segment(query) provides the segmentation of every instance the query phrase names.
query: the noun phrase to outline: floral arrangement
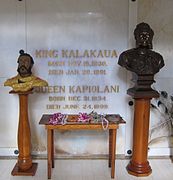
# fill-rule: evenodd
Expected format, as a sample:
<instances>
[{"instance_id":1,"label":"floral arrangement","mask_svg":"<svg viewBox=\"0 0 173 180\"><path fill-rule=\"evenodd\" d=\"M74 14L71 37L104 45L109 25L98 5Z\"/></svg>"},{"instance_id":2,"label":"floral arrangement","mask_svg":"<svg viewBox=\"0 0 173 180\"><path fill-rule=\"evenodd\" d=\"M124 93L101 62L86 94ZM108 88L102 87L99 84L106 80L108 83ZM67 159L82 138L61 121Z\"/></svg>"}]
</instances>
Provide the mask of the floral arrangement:
<instances>
[{"instance_id":1,"label":"floral arrangement","mask_svg":"<svg viewBox=\"0 0 173 180\"><path fill-rule=\"evenodd\" d=\"M114 118L108 120L106 117L106 115L99 114L96 112L92 111L92 112L88 114L86 113L81 113L81 111L78 115L78 118L74 121L72 122L83 123L101 123L104 131L105 130L108 128L109 124L109 120L110 120L112 122L117 121L115 120L122 117L119 115L114 115ZM56 114L53 114L49 120L49 124L53 125L57 125L59 124L64 125L68 123L68 116L64 114L58 113L54 113Z\"/></svg>"}]
</instances>

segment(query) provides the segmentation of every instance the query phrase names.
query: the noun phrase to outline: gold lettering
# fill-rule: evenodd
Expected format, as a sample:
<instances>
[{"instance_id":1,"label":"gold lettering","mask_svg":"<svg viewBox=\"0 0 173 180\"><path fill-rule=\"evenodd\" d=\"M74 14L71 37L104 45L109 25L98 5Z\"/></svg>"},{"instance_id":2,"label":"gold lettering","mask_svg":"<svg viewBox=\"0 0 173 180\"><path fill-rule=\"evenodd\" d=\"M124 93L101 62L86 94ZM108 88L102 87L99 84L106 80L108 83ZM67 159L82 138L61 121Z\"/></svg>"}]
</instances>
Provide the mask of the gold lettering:
<instances>
[{"instance_id":1,"label":"gold lettering","mask_svg":"<svg viewBox=\"0 0 173 180\"><path fill-rule=\"evenodd\" d=\"M65 93L65 86L54 86L54 93Z\"/></svg>"},{"instance_id":2,"label":"gold lettering","mask_svg":"<svg viewBox=\"0 0 173 180\"><path fill-rule=\"evenodd\" d=\"M104 56L108 58L108 56L109 58L111 54L111 50L104 50Z\"/></svg>"},{"instance_id":3,"label":"gold lettering","mask_svg":"<svg viewBox=\"0 0 173 180\"><path fill-rule=\"evenodd\" d=\"M79 49L73 50L69 50L65 49L67 50L61 50L61 54L62 58L79 58L83 57L90 58L117 58L118 56L116 50L95 50L97 49L91 50L93 49L88 50L86 49L82 51L78 50ZM36 58L58 58L59 56L59 51L57 50L52 49L50 50L35 50L35 54Z\"/></svg>"},{"instance_id":4,"label":"gold lettering","mask_svg":"<svg viewBox=\"0 0 173 180\"><path fill-rule=\"evenodd\" d=\"M52 69L54 70L49 70L49 73L47 74L52 75L63 75L64 73L64 71L60 69L61 70Z\"/></svg>"},{"instance_id":5,"label":"gold lettering","mask_svg":"<svg viewBox=\"0 0 173 180\"><path fill-rule=\"evenodd\" d=\"M107 85L103 87L99 86L69 86L69 93L73 93L71 94L78 93L118 93L119 91L119 86L117 85L111 86L113 85L109 86Z\"/></svg>"},{"instance_id":6,"label":"gold lettering","mask_svg":"<svg viewBox=\"0 0 173 180\"><path fill-rule=\"evenodd\" d=\"M36 58L49 58L47 57L52 58L57 58L58 56L58 50L36 50L35 53Z\"/></svg>"},{"instance_id":7,"label":"gold lettering","mask_svg":"<svg viewBox=\"0 0 173 180\"><path fill-rule=\"evenodd\" d=\"M65 58L79 58L83 57L90 58L88 57L93 58L114 58L118 57L116 50L95 50L97 49L91 50L93 49L89 50L86 50L86 49L82 51L79 51L78 49L76 50L62 50L61 53L62 57ZM36 58L58 58L59 56L58 50L50 49L52 50L35 50L35 54Z\"/></svg>"},{"instance_id":8,"label":"gold lettering","mask_svg":"<svg viewBox=\"0 0 173 180\"><path fill-rule=\"evenodd\" d=\"M54 50L50 50L47 52L47 56L51 58L55 58L58 57L58 51Z\"/></svg>"},{"instance_id":9,"label":"gold lettering","mask_svg":"<svg viewBox=\"0 0 173 180\"><path fill-rule=\"evenodd\" d=\"M104 91L104 93L114 93L112 92L118 93L119 91L119 86L112 86L108 87L110 86L105 86Z\"/></svg>"},{"instance_id":10,"label":"gold lettering","mask_svg":"<svg viewBox=\"0 0 173 180\"><path fill-rule=\"evenodd\" d=\"M115 57L116 59L118 56L116 50L113 50L112 53L111 58Z\"/></svg>"},{"instance_id":11,"label":"gold lettering","mask_svg":"<svg viewBox=\"0 0 173 180\"><path fill-rule=\"evenodd\" d=\"M101 57L102 59L104 57L102 51L103 50L99 50L99 52L97 58Z\"/></svg>"},{"instance_id":12,"label":"gold lettering","mask_svg":"<svg viewBox=\"0 0 173 180\"><path fill-rule=\"evenodd\" d=\"M66 89L65 86L48 86L44 87L36 87L34 88L35 92L40 93L65 93Z\"/></svg>"},{"instance_id":13,"label":"gold lettering","mask_svg":"<svg viewBox=\"0 0 173 180\"><path fill-rule=\"evenodd\" d=\"M110 91L108 86L105 86L104 93L110 93Z\"/></svg>"},{"instance_id":14,"label":"gold lettering","mask_svg":"<svg viewBox=\"0 0 173 180\"><path fill-rule=\"evenodd\" d=\"M46 107L46 109L60 109L61 106L56 104L47 104Z\"/></svg>"},{"instance_id":15,"label":"gold lettering","mask_svg":"<svg viewBox=\"0 0 173 180\"><path fill-rule=\"evenodd\" d=\"M80 101L81 99L81 97L79 96L69 96L68 99L70 101Z\"/></svg>"},{"instance_id":16,"label":"gold lettering","mask_svg":"<svg viewBox=\"0 0 173 180\"><path fill-rule=\"evenodd\" d=\"M71 50L69 54L69 58L72 58L70 57L75 58L76 58L76 56L75 51Z\"/></svg>"},{"instance_id":17,"label":"gold lettering","mask_svg":"<svg viewBox=\"0 0 173 180\"><path fill-rule=\"evenodd\" d=\"M36 58L41 58L43 56L41 54L42 50L36 50L35 53Z\"/></svg>"},{"instance_id":18,"label":"gold lettering","mask_svg":"<svg viewBox=\"0 0 173 180\"><path fill-rule=\"evenodd\" d=\"M64 58L68 58L68 50L62 50L62 57Z\"/></svg>"},{"instance_id":19,"label":"gold lettering","mask_svg":"<svg viewBox=\"0 0 173 180\"><path fill-rule=\"evenodd\" d=\"M63 61L48 61L48 66L65 66L65 62Z\"/></svg>"},{"instance_id":20,"label":"gold lettering","mask_svg":"<svg viewBox=\"0 0 173 180\"><path fill-rule=\"evenodd\" d=\"M96 57L95 52L96 54L96 50L90 50L90 59L91 57L95 58Z\"/></svg>"},{"instance_id":21,"label":"gold lettering","mask_svg":"<svg viewBox=\"0 0 173 180\"><path fill-rule=\"evenodd\" d=\"M89 59L90 56L88 50L85 50L83 56L84 57L88 57Z\"/></svg>"},{"instance_id":22,"label":"gold lettering","mask_svg":"<svg viewBox=\"0 0 173 180\"><path fill-rule=\"evenodd\" d=\"M79 107L80 106L76 104L72 104L68 105L69 104L65 105L64 105L63 109L78 109Z\"/></svg>"},{"instance_id":23,"label":"gold lettering","mask_svg":"<svg viewBox=\"0 0 173 180\"><path fill-rule=\"evenodd\" d=\"M65 96L49 96L49 101L65 101Z\"/></svg>"}]
</instances>

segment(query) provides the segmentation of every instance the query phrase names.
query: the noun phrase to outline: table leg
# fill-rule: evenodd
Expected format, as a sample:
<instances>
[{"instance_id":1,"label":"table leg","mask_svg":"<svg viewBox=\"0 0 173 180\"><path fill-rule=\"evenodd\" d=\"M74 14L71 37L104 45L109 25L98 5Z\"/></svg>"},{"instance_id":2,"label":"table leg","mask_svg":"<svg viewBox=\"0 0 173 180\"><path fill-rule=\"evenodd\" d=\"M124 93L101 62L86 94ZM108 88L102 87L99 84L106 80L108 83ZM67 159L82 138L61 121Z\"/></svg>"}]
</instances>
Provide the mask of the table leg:
<instances>
[{"instance_id":1,"label":"table leg","mask_svg":"<svg viewBox=\"0 0 173 180\"><path fill-rule=\"evenodd\" d=\"M109 129L109 155L108 166L111 167L111 163L112 151L112 129Z\"/></svg>"},{"instance_id":2,"label":"table leg","mask_svg":"<svg viewBox=\"0 0 173 180\"><path fill-rule=\"evenodd\" d=\"M52 154L51 160L52 158L52 168L56 167L55 166L54 159L54 130L51 130L52 135L51 133L52 137L51 146L52 146L51 151L52 149L51 154L52 152L51 156Z\"/></svg>"},{"instance_id":3,"label":"table leg","mask_svg":"<svg viewBox=\"0 0 173 180\"><path fill-rule=\"evenodd\" d=\"M52 162L52 158L51 160L52 156L52 130L51 129L47 129L47 156L48 160L47 161L48 165L47 163L48 173L48 179L51 179L51 174Z\"/></svg>"},{"instance_id":4,"label":"table leg","mask_svg":"<svg viewBox=\"0 0 173 180\"><path fill-rule=\"evenodd\" d=\"M112 141L111 154L112 152L111 157L111 178L114 178L115 174L115 160L116 146L116 129L113 129L112 132Z\"/></svg>"}]
</instances>

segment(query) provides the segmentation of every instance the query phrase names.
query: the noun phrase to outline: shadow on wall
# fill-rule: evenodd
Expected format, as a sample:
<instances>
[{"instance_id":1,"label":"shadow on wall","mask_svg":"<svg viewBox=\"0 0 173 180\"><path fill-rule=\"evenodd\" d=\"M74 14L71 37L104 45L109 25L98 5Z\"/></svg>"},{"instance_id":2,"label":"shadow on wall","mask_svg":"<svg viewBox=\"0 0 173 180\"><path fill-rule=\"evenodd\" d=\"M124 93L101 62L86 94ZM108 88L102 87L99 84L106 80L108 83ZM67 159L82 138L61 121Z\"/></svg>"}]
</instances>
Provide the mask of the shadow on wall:
<instances>
[{"instance_id":1,"label":"shadow on wall","mask_svg":"<svg viewBox=\"0 0 173 180\"><path fill-rule=\"evenodd\" d=\"M156 99L153 99L151 105L150 123L149 138L149 147L162 147L173 148L173 96L169 95L168 94L166 91L161 91L160 93L160 97ZM170 155L173 155L173 152L170 152Z\"/></svg>"}]
</instances>

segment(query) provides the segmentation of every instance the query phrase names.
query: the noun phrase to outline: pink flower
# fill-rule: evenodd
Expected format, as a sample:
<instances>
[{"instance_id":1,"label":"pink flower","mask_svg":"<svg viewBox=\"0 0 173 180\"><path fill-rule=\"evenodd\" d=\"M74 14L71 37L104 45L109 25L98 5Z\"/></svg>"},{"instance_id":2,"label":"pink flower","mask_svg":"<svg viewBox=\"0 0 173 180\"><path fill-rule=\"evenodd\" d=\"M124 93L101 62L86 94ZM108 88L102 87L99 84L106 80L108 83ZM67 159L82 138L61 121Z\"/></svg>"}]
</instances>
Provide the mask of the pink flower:
<instances>
[{"instance_id":1,"label":"pink flower","mask_svg":"<svg viewBox=\"0 0 173 180\"><path fill-rule=\"evenodd\" d=\"M78 122L90 122L91 118L90 115L89 115L86 113L79 113Z\"/></svg>"},{"instance_id":2,"label":"pink flower","mask_svg":"<svg viewBox=\"0 0 173 180\"><path fill-rule=\"evenodd\" d=\"M55 125L60 124L64 125L65 123L66 125L66 121L68 116L60 113L56 113L52 115L49 120L49 124Z\"/></svg>"}]
</instances>

